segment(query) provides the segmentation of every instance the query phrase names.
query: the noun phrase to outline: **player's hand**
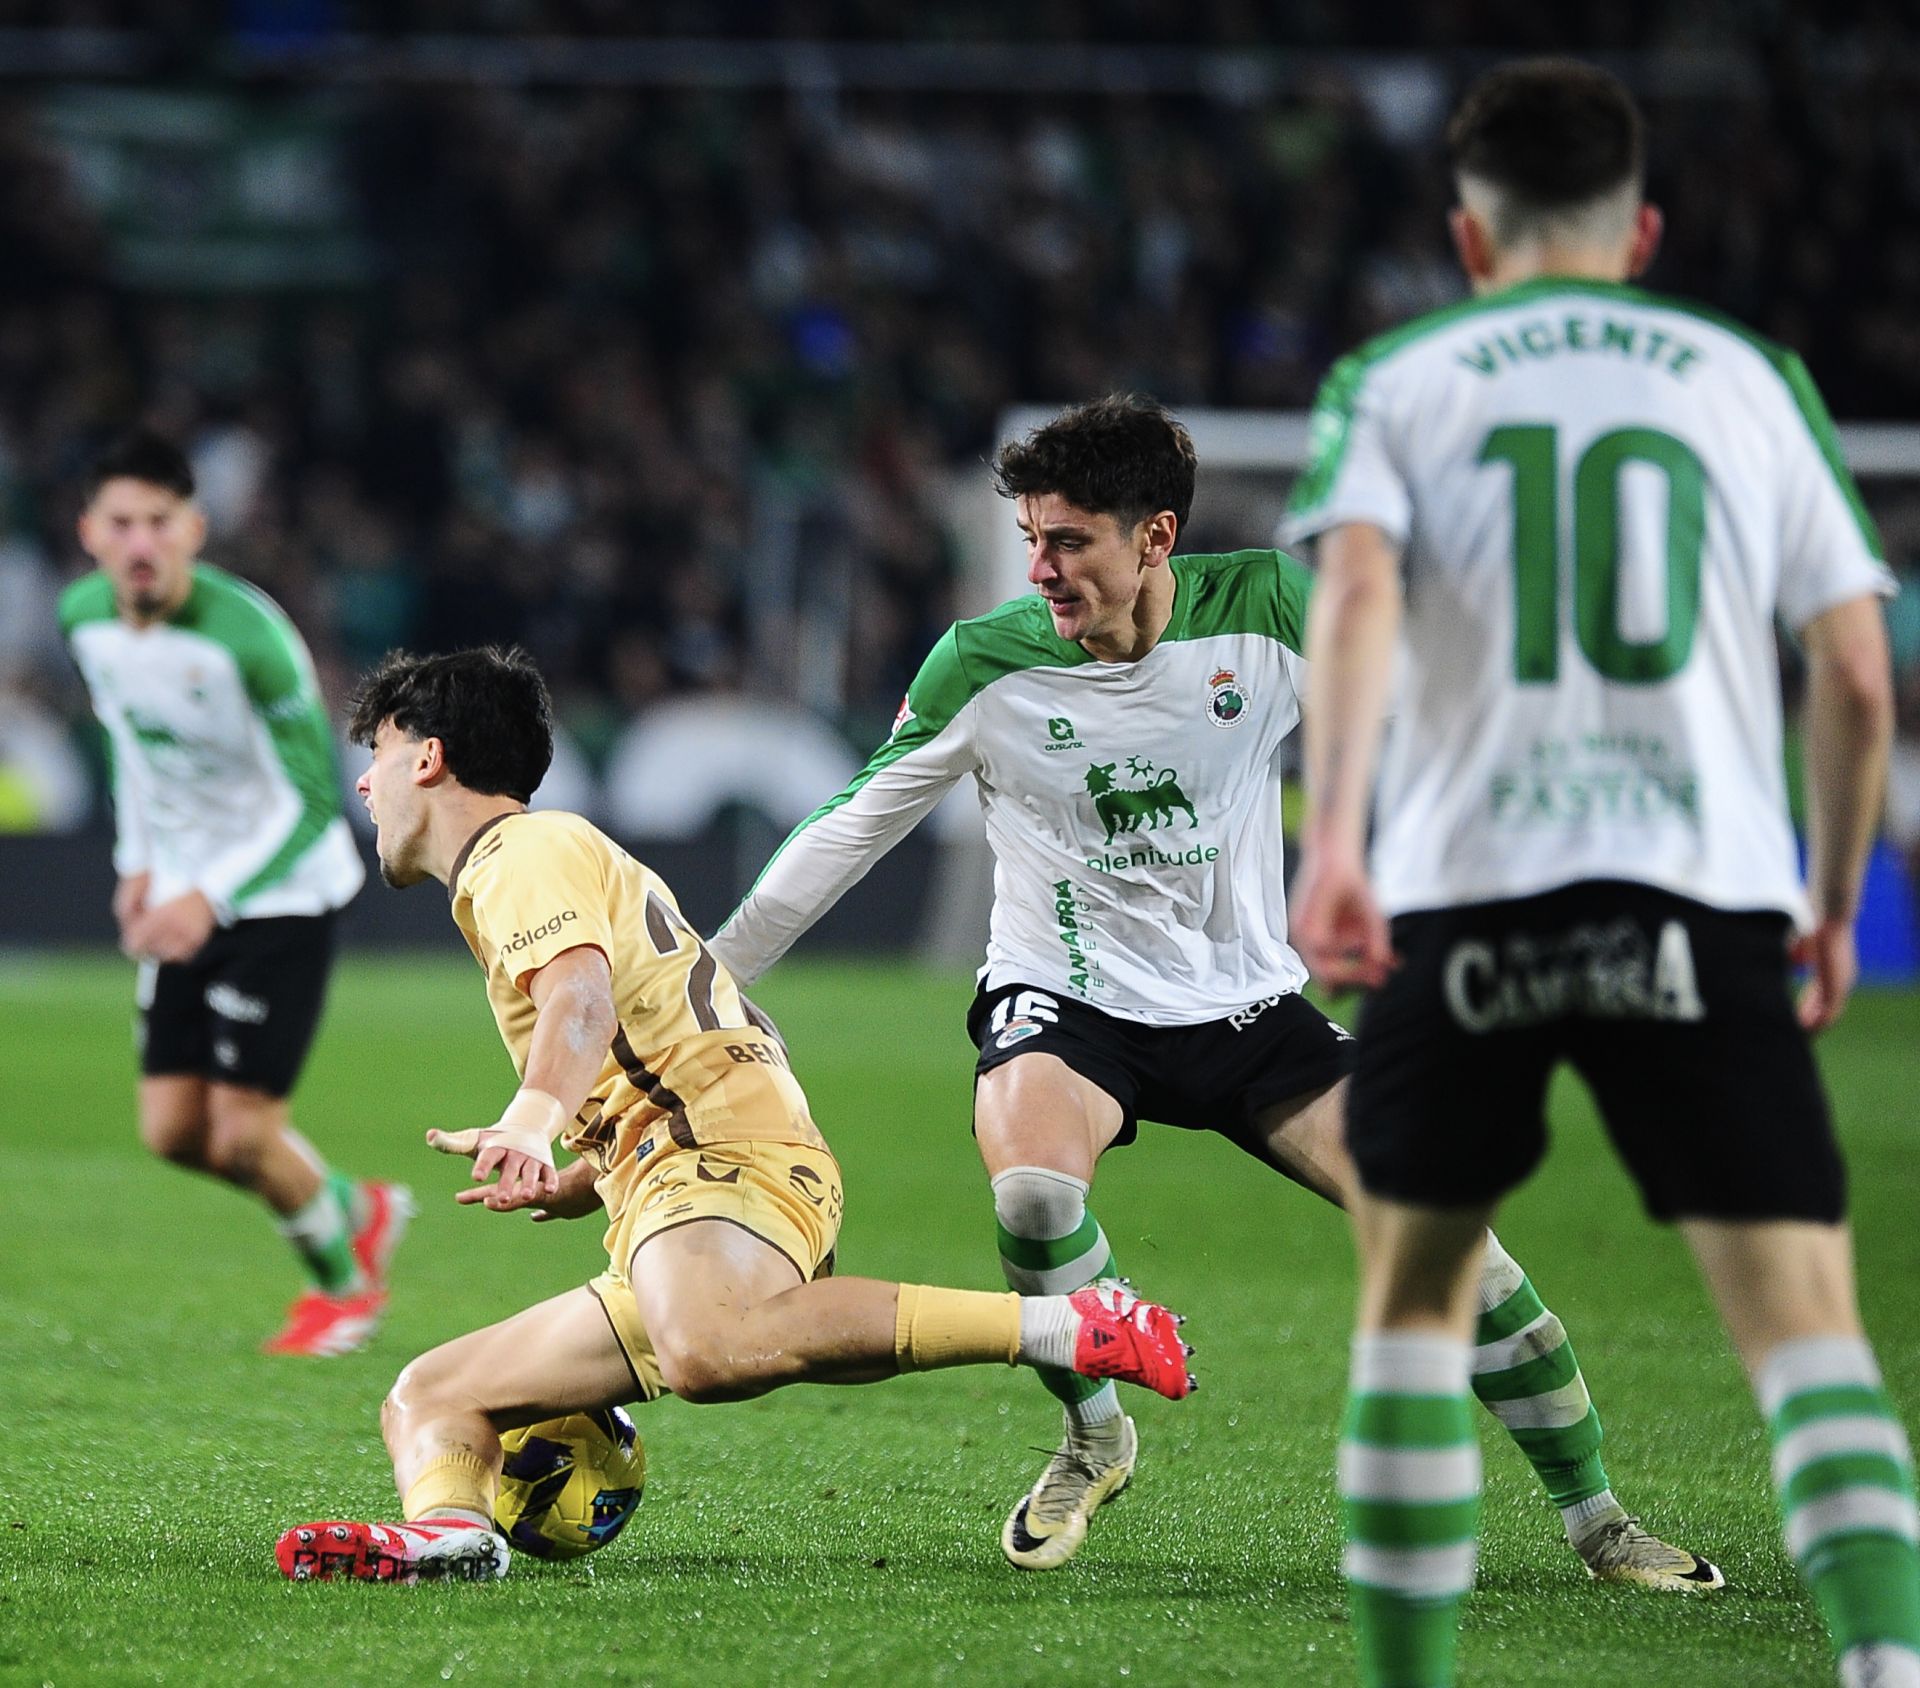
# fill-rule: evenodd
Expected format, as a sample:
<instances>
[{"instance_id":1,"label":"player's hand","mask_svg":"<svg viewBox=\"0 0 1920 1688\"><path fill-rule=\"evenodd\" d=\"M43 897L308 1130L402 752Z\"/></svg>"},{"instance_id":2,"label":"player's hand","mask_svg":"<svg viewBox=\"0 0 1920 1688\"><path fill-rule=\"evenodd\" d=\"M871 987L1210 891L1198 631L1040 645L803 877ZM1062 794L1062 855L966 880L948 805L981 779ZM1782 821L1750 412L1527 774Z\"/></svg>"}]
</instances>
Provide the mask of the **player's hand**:
<instances>
[{"instance_id":1,"label":"player's hand","mask_svg":"<svg viewBox=\"0 0 1920 1688\"><path fill-rule=\"evenodd\" d=\"M498 1184L471 1188L457 1192L454 1199L458 1205L482 1205L491 1211L510 1212L533 1206L531 1217L537 1223L580 1218L601 1210L603 1204L595 1186L592 1163L576 1159L558 1171L558 1193L541 1206L534 1206L532 1200L506 1196ZM463 1137L465 1133L449 1135Z\"/></svg>"},{"instance_id":2,"label":"player's hand","mask_svg":"<svg viewBox=\"0 0 1920 1688\"><path fill-rule=\"evenodd\" d=\"M1316 981L1327 989L1374 988L1384 983L1399 961L1392 949L1388 925L1375 896L1363 864L1358 860L1310 850L1303 857L1289 901L1289 936Z\"/></svg>"},{"instance_id":3,"label":"player's hand","mask_svg":"<svg viewBox=\"0 0 1920 1688\"><path fill-rule=\"evenodd\" d=\"M205 945L217 927L217 918L209 900L201 891L191 890L138 914L123 932L122 949L131 957L167 963L183 963L193 959Z\"/></svg>"},{"instance_id":4,"label":"player's hand","mask_svg":"<svg viewBox=\"0 0 1920 1688\"><path fill-rule=\"evenodd\" d=\"M559 1176L552 1160L551 1144L535 1145L523 1132L495 1127L449 1132L428 1130L425 1141L440 1152L474 1159L473 1182L482 1185L497 1172L499 1181L487 1190L463 1192L455 1197L479 1198L493 1211L514 1211L522 1207L547 1204L559 1195Z\"/></svg>"},{"instance_id":5,"label":"player's hand","mask_svg":"<svg viewBox=\"0 0 1920 1688\"><path fill-rule=\"evenodd\" d=\"M142 872L120 878L116 884L111 906L123 949L125 949L130 925L146 911L148 891L151 883L151 873Z\"/></svg>"},{"instance_id":6,"label":"player's hand","mask_svg":"<svg viewBox=\"0 0 1920 1688\"><path fill-rule=\"evenodd\" d=\"M1797 1006L1801 1026L1810 1033L1820 1032L1837 1020L1845 1006L1857 981L1858 963L1853 926L1850 920L1826 920L1796 938L1791 951L1793 962L1810 970L1810 975L1801 992Z\"/></svg>"},{"instance_id":7,"label":"player's hand","mask_svg":"<svg viewBox=\"0 0 1920 1688\"><path fill-rule=\"evenodd\" d=\"M592 1163L577 1159L559 1172L559 1193L531 1216L535 1223L582 1218L601 1210L603 1203L596 1186Z\"/></svg>"}]
</instances>

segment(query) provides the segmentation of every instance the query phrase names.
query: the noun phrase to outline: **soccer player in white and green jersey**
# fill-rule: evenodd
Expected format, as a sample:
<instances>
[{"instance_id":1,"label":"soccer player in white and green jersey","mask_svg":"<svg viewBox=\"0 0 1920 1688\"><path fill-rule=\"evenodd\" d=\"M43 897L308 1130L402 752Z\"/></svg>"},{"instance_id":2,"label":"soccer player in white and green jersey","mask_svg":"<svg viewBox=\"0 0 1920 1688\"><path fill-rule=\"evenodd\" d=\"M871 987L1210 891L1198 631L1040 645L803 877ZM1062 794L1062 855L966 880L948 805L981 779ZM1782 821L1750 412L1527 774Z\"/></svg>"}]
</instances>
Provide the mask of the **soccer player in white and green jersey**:
<instances>
[{"instance_id":1,"label":"soccer player in white and green jersey","mask_svg":"<svg viewBox=\"0 0 1920 1688\"><path fill-rule=\"evenodd\" d=\"M1911 1458L1856 1310L1843 1171L1807 1037L1840 1013L1856 975L1852 925L1879 809L1893 710L1881 597L1892 586L1824 411L1799 359L1719 316L1627 286L1652 257L1661 220L1643 200L1641 120L1624 88L1593 67L1548 59L1497 68L1467 92L1449 134L1459 199L1451 228L1476 298L1380 339L1336 368L1324 395L1291 529L1321 535L1306 716L1312 813L1295 894L1297 938L1318 977L1370 985L1348 1113L1363 1288L1339 1467L1361 1678L1372 1688L1450 1685L1458 1607L1473 1574L1479 1463L1467 1406L1485 1221L1543 1154L1545 1085L1561 1060L1582 1073L1654 1219L1679 1223L1712 1289L1768 1419L1788 1549L1822 1608L1848 1688L1920 1688L1920 1573ZM1808 660L1809 907L1784 803L1775 617L1797 631ZM1369 875L1364 856L1370 789L1397 649ZM1787 963L1793 925L1813 977L1795 1012Z\"/></svg>"},{"instance_id":2,"label":"soccer player in white and green jersey","mask_svg":"<svg viewBox=\"0 0 1920 1688\"><path fill-rule=\"evenodd\" d=\"M260 591L196 559L206 532L187 459L167 440L137 433L115 445L92 466L79 525L80 542L98 568L69 587L60 601L61 625L105 733L112 769L116 826L114 911L124 952L137 959L142 1071L138 1101L140 1136L157 1155L248 1189L270 1208L312 1278L268 1351L312 1355L345 1353L368 1340L385 1300L384 1270L411 1208L403 1188L335 1174L289 1122L288 1100L318 1021L332 961L334 913L354 896L365 877L342 811L332 737L306 648L285 615Z\"/></svg>"},{"instance_id":3,"label":"soccer player in white and green jersey","mask_svg":"<svg viewBox=\"0 0 1920 1688\"><path fill-rule=\"evenodd\" d=\"M1193 497L1195 460L1187 432L1155 403L1114 397L1078 407L998 455L997 477L1027 539L1033 595L952 628L925 661L890 736L855 782L796 830L711 946L744 983L757 977L959 779L976 781L996 866L990 939L969 1029L979 1049L973 1125L992 1188L1004 1276L1022 1293L1064 1294L1116 1271L1106 1236L1086 1203L1099 1156L1134 1139L1139 1119L1222 1134L1275 1170L1337 1204L1355 1188L1340 1125L1353 1041L1299 994L1306 972L1287 941L1280 806L1281 746L1297 722L1309 576L1273 550L1173 557ZM1600 1456L1600 1422L1563 1328L1513 1261L1489 1238L1475 1388L1532 1463L1592 1575L1677 1591L1719 1586L1714 1566L1643 1531L1614 1498ZM1052 1569L1079 1550L1093 1512L1131 1479L1138 1439L1111 1389L1058 1373L1048 1381L1067 1414L1061 1448L1006 1521L1001 1548L1015 1566Z\"/></svg>"}]
</instances>

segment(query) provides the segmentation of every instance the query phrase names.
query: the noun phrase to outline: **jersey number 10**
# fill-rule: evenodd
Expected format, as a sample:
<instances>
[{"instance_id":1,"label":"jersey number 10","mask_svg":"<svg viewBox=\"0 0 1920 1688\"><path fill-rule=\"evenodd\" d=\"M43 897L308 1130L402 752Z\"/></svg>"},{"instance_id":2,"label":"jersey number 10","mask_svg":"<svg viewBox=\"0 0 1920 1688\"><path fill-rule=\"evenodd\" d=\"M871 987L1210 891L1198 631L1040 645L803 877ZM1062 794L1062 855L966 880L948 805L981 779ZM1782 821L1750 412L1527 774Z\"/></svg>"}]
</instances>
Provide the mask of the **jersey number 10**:
<instances>
[{"instance_id":1,"label":"jersey number 10","mask_svg":"<svg viewBox=\"0 0 1920 1688\"><path fill-rule=\"evenodd\" d=\"M1706 475L1699 457L1680 439L1655 429L1634 426L1600 435L1577 460L1572 479L1573 578L1577 643L1588 661L1604 678L1628 685L1665 681L1685 666L1691 652L1700 606ZM1498 426L1488 434L1477 457L1480 463L1506 462L1512 469L1515 628L1513 651L1515 679L1524 684L1549 684L1558 678L1560 627L1560 479L1557 428L1542 423ZM1665 632L1658 639L1636 643L1620 633L1620 499L1622 470L1630 463L1647 464L1667 481Z\"/></svg>"}]
</instances>

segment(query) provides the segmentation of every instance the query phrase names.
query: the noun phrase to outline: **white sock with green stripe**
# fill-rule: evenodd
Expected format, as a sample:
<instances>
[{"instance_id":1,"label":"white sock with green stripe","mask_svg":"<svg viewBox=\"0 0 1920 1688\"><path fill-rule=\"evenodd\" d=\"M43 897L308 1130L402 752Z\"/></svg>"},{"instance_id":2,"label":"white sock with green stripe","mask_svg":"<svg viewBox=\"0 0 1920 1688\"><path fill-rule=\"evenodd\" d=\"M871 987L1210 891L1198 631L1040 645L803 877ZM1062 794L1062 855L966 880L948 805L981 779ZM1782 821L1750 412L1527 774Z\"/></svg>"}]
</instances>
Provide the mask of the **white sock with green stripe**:
<instances>
[{"instance_id":1,"label":"white sock with green stripe","mask_svg":"<svg viewBox=\"0 0 1920 1688\"><path fill-rule=\"evenodd\" d=\"M1784 1513L1786 1545L1815 1599L1832 1635L1843 1688L1920 1688L1920 1518L1916 1514L1912 1458L1907 1439L1886 1397L1871 1348L1861 1337L1802 1338L1775 1346L1755 1375L1755 1388L1772 1437L1774 1479Z\"/></svg>"},{"instance_id":2,"label":"white sock with green stripe","mask_svg":"<svg viewBox=\"0 0 1920 1688\"><path fill-rule=\"evenodd\" d=\"M352 1252L353 1202L357 1199L352 1184L339 1173L324 1173L317 1191L304 1206L277 1222L281 1234L295 1247L317 1287L330 1294L351 1293L364 1287L364 1278Z\"/></svg>"},{"instance_id":3,"label":"white sock with green stripe","mask_svg":"<svg viewBox=\"0 0 1920 1688\"><path fill-rule=\"evenodd\" d=\"M1346 1541L1343 1563L1364 1688L1445 1688L1453 1682L1460 1605L1473 1583L1479 1503L1480 1457L1469 1404L1468 1381L1472 1350L1464 1343L1440 1335L1384 1332L1357 1336L1353 1344L1349 1400L1337 1467Z\"/></svg>"},{"instance_id":4,"label":"white sock with green stripe","mask_svg":"<svg viewBox=\"0 0 1920 1688\"><path fill-rule=\"evenodd\" d=\"M1068 1295L1103 1277L1116 1276L1118 1270L1104 1232L1086 1207L1088 1183L1046 1167L1020 1166L1003 1171L992 1179L1001 1266L1009 1287L1025 1296ZM1040 1368L1039 1378L1064 1406L1070 1433L1095 1433L1122 1418L1115 1385L1051 1368Z\"/></svg>"},{"instance_id":5,"label":"white sock with green stripe","mask_svg":"<svg viewBox=\"0 0 1920 1688\"><path fill-rule=\"evenodd\" d=\"M1603 1429L1562 1323L1545 1305L1519 1265L1489 1231L1481 1283L1472 1373L1473 1393L1500 1422L1533 1467L1576 1545L1599 1524L1621 1515L1599 1455Z\"/></svg>"}]
</instances>

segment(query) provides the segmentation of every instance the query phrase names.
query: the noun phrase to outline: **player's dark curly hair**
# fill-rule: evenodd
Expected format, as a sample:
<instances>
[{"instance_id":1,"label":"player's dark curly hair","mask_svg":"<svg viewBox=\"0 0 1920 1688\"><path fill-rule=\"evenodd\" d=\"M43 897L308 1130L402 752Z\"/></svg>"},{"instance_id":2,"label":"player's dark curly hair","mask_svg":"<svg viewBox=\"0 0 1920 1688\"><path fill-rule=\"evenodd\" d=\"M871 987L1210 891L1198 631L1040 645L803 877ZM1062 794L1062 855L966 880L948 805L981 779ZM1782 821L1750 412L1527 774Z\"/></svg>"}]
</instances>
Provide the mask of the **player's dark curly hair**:
<instances>
[{"instance_id":1,"label":"player's dark curly hair","mask_svg":"<svg viewBox=\"0 0 1920 1688\"><path fill-rule=\"evenodd\" d=\"M1573 211L1642 179L1644 172L1644 131L1641 116L1629 91L1614 75L1596 66L1568 58L1544 57L1500 65L1469 86L1450 120L1446 140L1454 174L1482 181L1509 196L1519 217Z\"/></svg>"},{"instance_id":2,"label":"player's dark curly hair","mask_svg":"<svg viewBox=\"0 0 1920 1688\"><path fill-rule=\"evenodd\" d=\"M150 430L139 429L117 438L90 463L82 488L83 502L90 504L107 482L124 478L163 488L182 499L192 499L196 482L188 458L177 445Z\"/></svg>"},{"instance_id":3,"label":"player's dark curly hair","mask_svg":"<svg viewBox=\"0 0 1920 1688\"><path fill-rule=\"evenodd\" d=\"M389 720L411 740L441 739L449 771L469 791L528 802L546 774L553 757L554 733L551 698L540 672L526 652L518 647L487 646L437 656L392 651L362 681L351 702L351 742L370 748L380 724Z\"/></svg>"},{"instance_id":4,"label":"player's dark curly hair","mask_svg":"<svg viewBox=\"0 0 1920 1688\"><path fill-rule=\"evenodd\" d=\"M1072 407L1022 440L1002 445L993 463L996 490L1007 499L1056 493L1087 513L1113 515L1127 530L1163 510L1172 512L1183 528L1192 506L1197 460L1189 432L1156 400L1133 394L1115 394Z\"/></svg>"}]
</instances>

